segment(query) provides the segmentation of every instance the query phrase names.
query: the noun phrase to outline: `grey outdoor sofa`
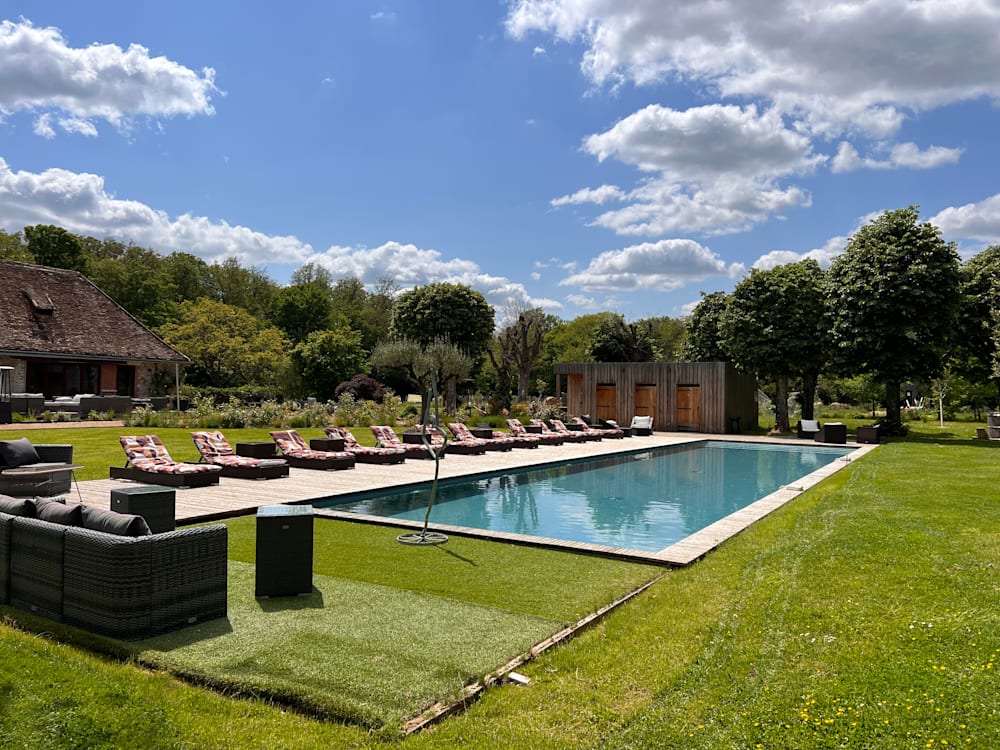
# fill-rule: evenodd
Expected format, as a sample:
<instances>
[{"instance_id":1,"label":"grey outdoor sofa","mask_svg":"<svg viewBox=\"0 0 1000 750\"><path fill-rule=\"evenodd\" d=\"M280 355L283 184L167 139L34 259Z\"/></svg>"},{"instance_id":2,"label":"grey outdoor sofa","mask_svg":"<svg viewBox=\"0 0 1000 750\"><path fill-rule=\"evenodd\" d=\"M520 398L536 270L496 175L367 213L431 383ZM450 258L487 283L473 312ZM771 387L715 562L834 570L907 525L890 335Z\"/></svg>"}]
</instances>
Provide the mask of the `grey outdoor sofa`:
<instances>
[{"instance_id":1,"label":"grey outdoor sofa","mask_svg":"<svg viewBox=\"0 0 1000 750\"><path fill-rule=\"evenodd\" d=\"M73 449L72 444L32 444L24 438L0 441L0 494L15 496L53 496L70 492L72 477ZM24 473L25 468L31 469L30 473Z\"/></svg>"},{"instance_id":2,"label":"grey outdoor sofa","mask_svg":"<svg viewBox=\"0 0 1000 750\"><path fill-rule=\"evenodd\" d=\"M148 535L127 536L0 511L0 602L96 633L121 640L142 639L227 615L228 528L219 524ZM66 516L80 506L66 506ZM14 504L7 502L7 509L20 511Z\"/></svg>"}]
</instances>

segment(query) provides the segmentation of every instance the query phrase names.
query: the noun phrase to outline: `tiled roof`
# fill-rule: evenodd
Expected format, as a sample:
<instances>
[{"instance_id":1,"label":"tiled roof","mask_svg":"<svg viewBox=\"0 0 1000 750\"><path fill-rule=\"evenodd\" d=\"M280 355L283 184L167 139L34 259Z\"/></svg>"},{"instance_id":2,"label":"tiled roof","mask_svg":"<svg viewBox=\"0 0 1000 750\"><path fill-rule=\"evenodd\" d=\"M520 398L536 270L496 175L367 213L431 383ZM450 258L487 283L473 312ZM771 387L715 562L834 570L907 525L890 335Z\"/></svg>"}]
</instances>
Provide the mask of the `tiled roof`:
<instances>
[{"instance_id":1,"label":"tiled roof","mask_svg":"<svg viewBox=\"0 0 1000 750\"><path fill-rule=\"evenodd\" d=\"M187 363L190 359L167 344L110 298L79 272L8 261L0 261L0 354L19 356L78 357L110 360Z\"/></svg>"}]
</instances>

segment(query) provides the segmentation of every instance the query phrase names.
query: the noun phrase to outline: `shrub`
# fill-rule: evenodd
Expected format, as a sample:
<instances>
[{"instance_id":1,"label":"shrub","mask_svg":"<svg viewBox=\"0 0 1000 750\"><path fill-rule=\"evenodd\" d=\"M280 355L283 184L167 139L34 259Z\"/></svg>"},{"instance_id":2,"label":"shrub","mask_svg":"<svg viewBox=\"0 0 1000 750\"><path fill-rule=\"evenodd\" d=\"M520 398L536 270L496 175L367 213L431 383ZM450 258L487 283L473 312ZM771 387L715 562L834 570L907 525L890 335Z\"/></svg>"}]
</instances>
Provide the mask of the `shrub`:
<instances>
[{"instance_id":1,"label":"shrub","mask_svg":"<svg viewBox=\"0 0 1000 750\"><path fill-rule=\"evenodd\" d=\"M386 389L384 385L375 379L365 374L358 374L349 380L338 385L335 391L335 396L338 401L343 394L350 394L356 401L373 401L380 404L386 394Z\"/></svg>"}]
</instances>

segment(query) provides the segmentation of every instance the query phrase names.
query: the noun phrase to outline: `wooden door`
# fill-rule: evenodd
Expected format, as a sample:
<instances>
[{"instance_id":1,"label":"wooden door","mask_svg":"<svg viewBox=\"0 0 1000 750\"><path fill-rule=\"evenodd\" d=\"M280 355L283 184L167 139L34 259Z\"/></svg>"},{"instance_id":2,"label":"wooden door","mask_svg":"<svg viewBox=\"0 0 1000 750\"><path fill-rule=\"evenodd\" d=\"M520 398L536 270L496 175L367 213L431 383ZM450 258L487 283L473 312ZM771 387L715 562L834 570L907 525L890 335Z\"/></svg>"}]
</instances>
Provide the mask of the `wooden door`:
<instances>
[{"instance_id":1,"label":"wooden door","mask_svg":"<svg viewBox=\"0 0 1000 750\"><path fill-rule=\"evenodd\" d=\"M700 385L677 385L676 410L675 414L677 429L682 430L700 430Z\"/></svg>"},{"instance_id":2,"label":"wooden door","mask_svg":"<svg viewBox=\"0 0 1000 750\"><path fill-rule=\"evenodd\" d=\"M656 394L656 385L637 385L635 388L635 412L633 416L655 416Z\"/></svg>"},{"instance_id":3,"label":"wooden door","mask_svg":"<svg viewBox=\"0 0 1000 750\"><path fill-rule=\"evenodd\" d=\"M617 420L616 411L616 386L612 385L598 385L596 391L596 411L595 418L599 420Z\"/></svg>"}]
</instances>

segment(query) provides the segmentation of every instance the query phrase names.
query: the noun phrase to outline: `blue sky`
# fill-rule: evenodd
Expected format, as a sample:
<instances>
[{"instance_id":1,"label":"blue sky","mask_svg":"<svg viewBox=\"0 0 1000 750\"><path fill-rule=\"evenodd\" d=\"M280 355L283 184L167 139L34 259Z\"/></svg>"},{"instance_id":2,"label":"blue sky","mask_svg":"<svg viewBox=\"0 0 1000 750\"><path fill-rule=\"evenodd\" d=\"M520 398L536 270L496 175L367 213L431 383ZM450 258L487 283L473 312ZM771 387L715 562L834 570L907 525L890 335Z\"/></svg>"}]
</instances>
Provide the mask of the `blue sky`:
<instances>
[{"instance_id":1,"label":"blue sky","mask_svg":"<svg viewBox=\"0 0 1000 750\"><path fill-rule=\"evenodd\" d=\"M0 229L11 232L35 223L56 224L81 234L129 241L164 252L189 251L211 262L233 255L285 284L292 270L309 261L371 285L388 276L405 288L442 280L471 284L504 314L537 305L564 319L601 310L621 312L628 318L685 314L703 291L730 290L749 270L812 256L827 266L853 232L883 210L915 204L966 257L1000 240L1000 109L1000 2L993 0L835 2L603 0L269 3L58 3L13 1L0 14Z\"/></svg>"}]
</instances>

